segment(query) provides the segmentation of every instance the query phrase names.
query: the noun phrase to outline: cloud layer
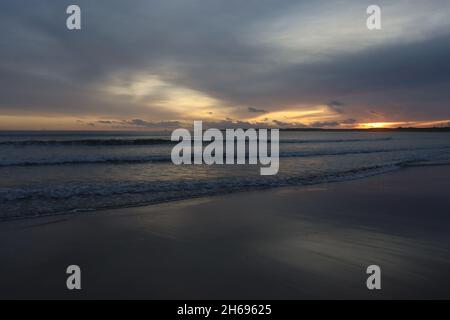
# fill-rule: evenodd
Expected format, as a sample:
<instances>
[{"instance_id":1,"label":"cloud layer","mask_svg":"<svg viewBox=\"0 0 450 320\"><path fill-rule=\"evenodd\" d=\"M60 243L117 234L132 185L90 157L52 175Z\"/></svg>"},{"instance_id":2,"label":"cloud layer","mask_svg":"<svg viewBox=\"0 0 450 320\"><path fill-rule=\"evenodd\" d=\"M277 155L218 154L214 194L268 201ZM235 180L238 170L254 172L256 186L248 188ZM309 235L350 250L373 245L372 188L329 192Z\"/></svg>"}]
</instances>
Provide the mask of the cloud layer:
<instances>
[{"instance_id":1,"label":"cloud layer","mask_svg":"<svg viewBox=\"0 0 450 320\"><path fill-rule=\"evenodd\" d=\"M365 25L365 10L372 1L340 1L210 0L140 0L129 2L116 0L76 1L82 10L82 31L70 31L65 28L65 10L71 1L44 1L4 0L0 5L0 115L19 117L68 117L84 119L83 123L126 121L131 125L144 127L150 123L191 120L264 122L291 125L313 125L322 127L353 126L359 122L404 121L431 121L450 119L450 30L449 25L450 3L446 1L381 1L383 30L370 32ZM133 123L133 119L142 119L143 123Z\"/></svg>"}]
</instances>

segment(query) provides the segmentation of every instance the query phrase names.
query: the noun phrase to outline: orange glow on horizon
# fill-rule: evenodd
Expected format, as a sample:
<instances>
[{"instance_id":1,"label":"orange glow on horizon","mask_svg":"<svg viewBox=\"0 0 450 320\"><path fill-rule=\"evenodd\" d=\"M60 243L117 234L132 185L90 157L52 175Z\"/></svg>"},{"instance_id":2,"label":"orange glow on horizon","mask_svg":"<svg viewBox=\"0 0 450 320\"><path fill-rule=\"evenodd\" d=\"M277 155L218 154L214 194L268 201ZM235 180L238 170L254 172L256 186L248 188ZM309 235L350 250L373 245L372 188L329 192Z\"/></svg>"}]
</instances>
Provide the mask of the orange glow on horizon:
<instances>
[{"instance_id":1,"label":"orange glow on horizon","mask_svg":"<svg viewBox=\"0 0 450 320\"><path fill-rule=\"evenodd\" d=\"M359 128L365 129L384 128L392 128L408 124L408 122L373 122L371 123L360 123L356 126Z\"/></svg>"},{"instance_id":2,"label":"orange glow on horizon","mask_svg":"<svg viewBox=\"0 0 450 320\"><path fill-rule=\"evenodd\" d=\"M378 122L360 123L356 125L356 128L364 129L385 128L409 127L415 127L419 128L430 127L442 127L442 126L446 127L450 126L450 120L440 120L436 121L421 121L387 122Z\"/></svg>"},{"instance_id":3,"label":"orange glow on horizon","mask_svg":"<svg viewBox=\"0 0 450 320\"><path fill-rule=\"evenodd\" d=\"M107 130L164 130L164 128L158 125L154 129L149 126L134 126L131 122L132 118L123 120L105 117L91 116L92 117L56 116L38 116L24 115L10 116L0 115L0 130L84 130L88 131ZM294 127L300 128L305 126L314 127L316 121L334 121L339 122L335 115L327 113L327 110L315 109L311 110L293 111L283 111L264 114L254 118L240 120L256 125L264 123L271 127L284 127L275 121L279 121ZM359 129L380 129L384 128L411 127L421 128L432 127L450 127L450 120L437 120L433 121L400 121L396 122L392 121L378 122L359 122L352 124L343 124L327 127L332 128L350 129L354 128ZM189 127L193 120L200 120L220 123L225 120L219 117L215 118L215 114L212 115L205 112L200 116L195 117L191 114L187 117L171 121L178 121L182 127ZM170 122L170 120L146 119L150 124L154 122L157 124L165 121ZM233 122L239 123L235 119Z\"/></svg>"}]
</instances>

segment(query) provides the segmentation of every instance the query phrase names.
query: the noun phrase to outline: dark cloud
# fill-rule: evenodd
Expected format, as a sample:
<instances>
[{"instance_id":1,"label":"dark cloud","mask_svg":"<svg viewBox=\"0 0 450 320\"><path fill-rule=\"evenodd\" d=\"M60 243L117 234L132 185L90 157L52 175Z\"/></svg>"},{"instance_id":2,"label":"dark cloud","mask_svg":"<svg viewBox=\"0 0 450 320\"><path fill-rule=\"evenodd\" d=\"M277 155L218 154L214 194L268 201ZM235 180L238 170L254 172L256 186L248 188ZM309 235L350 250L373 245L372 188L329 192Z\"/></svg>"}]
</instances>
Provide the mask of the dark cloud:
<instances>
[{"instance_id":1,"label":"dark cloud","mask_svg":"<svg viewBox=\"0 0 450 320\"><path fill-rule=\"evenodd\" d=\"M351 125L349 124L354 124L358 121L355 119L349 118L351 119L347 119L340 121L340 124Z\"/></svg>"},{"instance_id":2,"label":"dark cloud","mask_svg":"<svg viewBox=\"0 0 450 320\"><path fill-rule=\"evenodd\" d=\"M304 124L300 123L293 123L285 122L277 120L274 120L272 121L277 127L282 128L304 128L308 127Z\"/></svg>"},{"instance_id":3,"label":"dark cloud","mask_svg":"<svg viewBox=\"0 0 450 320\"><path fill-rule=\"evenodd\" d=\"M330 101L327 105L330 109L337 113L344 113L344 112L342 108L345 104L343 102L336 100L332 100L334 101Z\"/></svg>"},{"instance_id":4,"label":"dark cloud","mask_svg":"<svg viewBox=\"0 0 450 320\"><path fill-rule=\"evenodd\" d=\"M327 127L335 127L339 125L340 123L336 121L326 121L320 122L314 122L309 125L312 127L320 128Z\"/></svg>"},{"instance_id":5,"label":"dark cloud","mask_svg":"<svg viewBox=\"0 0 450 320\"><path fill-rule=\"evenodd\" d=\"M326 105L333 111L354 118L367 117L367 109L394 119L432 119L449 117L450 85L450 30L445 26L437 25L423 37L412 38L407 41L379 41L367 47L355 48L343 45L343 50L334 52L318 52L324 59L301 55L302 45L297 59L284 58L290 55L289 50L280 48L264 38L257 42L257 32L270 27L264 23L293 13L314 12L319 20L321 14L330 14L321 10L324 3L293 0L282 1L268 0L227 1L161 0L127 2L118 0L76 1L82 8L82 30L73 32L65 28L65 9L72 1L42 1L6 0L0 3L0 114L85 115L123 119L136 118L123 125L142 127L154 127L155 123L143 119L181 119L180 111L161 107L161 101L167 101L170 89L163 86L158 91L136 99L124 94L111 95L104 87L115 79L132 82L132 74L156 75L162 81L176 87L191 89L216 99L224 105L234 106L235 118L254 112L270 112L302 105L323 105L324 101L331 101ZM307 19L299 19L299 31L308 25L316 17L308 15ZM345 4L350 8L357 6L363 10L367 1L349 1ZM401 12L406 17L416 12L415 4L410 4ZM449 4L443 1L439 11L444 12L449 9ZM341 10L341 2L328 2L337 10ZM429 13L436 12L436 5L429 3ZM404 28L407 37L414 32ZM389 34L391 30L383 30L381 35ZM327 123L318 121L319 126ZM175 122L165 122L170 126ZM240 107L252 105L259 107Z\"/></svg>"},{"instance_id":6,"label":"dark cloud","mask_svg":"<svg viewBox=\"0 0 450 320\"><path fill-rule=\"evenodd\" d=\"M148 128L156 129L169 128L178 128L182 126L182 124L178 121L170 121L150 122L145 120L139 119L135 119L131 120L122 120L121 123L123 125L134 126Z\"/></svg>"},{"instance_id":7,"label":"dark cloud","mask_svg":"<svg viewBox=\"0 0 450 320\"><path fill-rule=\"evenodd\" d=\"M253 107L248 107L248 112L255 113L265 113L268 111L261 109L260 109Z\"/></svg>"},{"instance_id":8,"label":"dark cloud","mask_svg":"<svg viewBox=\"0 0 450 320\"><path fill-rule=\"evenodd\" d=\"M332 100L334 101L330 101L328 104L328 106L332 107L330 106L340 107L346 105L342 102L337 100Z\"/></svg>"},{"instance_id":9,"label":"dark cloud","mask_svg":"<svg viewBox=\"0 0 450 320\"><path fill-rule=\"evenodd\" d=\"M310 124L310 127L320 128L329 127L336 127L342 125L349 125L354 124L358 121L355 119L349 118L351 119L347 119L338 121L320 121L314 122Z\"/></svg>"},{"instance_id":10,"label":"dark cloud","mask_svg":"<svg viewBox=\"0 0 450 320\"><path fill-rule=\"evenodd\" d=\"M369 112L371 115L379 117L383 115L381 114L380 113L373 110L370 110Z\"/></svg>"},{"instance_id":11,"label":"dark cloud","mask_svg":"<svg viewBox=\"0 0 450 320\"><path fill-rule=\"evenodd\" d=\"M273 127L263 122L253 122L234 120L220 120L218 121L204 121L202 122L203 126L203 128L215 128L223 130L224 129L243 128L241 129L256 128L266 128Z\"/></svg>"}]
</instances>

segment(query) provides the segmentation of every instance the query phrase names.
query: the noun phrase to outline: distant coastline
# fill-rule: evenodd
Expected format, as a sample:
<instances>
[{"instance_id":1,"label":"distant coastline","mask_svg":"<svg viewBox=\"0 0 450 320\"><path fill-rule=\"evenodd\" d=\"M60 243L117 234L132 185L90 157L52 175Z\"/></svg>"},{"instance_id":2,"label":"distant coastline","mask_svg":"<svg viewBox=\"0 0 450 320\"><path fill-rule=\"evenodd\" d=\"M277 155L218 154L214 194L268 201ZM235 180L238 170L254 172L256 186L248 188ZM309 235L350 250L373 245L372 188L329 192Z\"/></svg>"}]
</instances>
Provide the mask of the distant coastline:
<instances>
[{"instance_id":1,"label":"distant coastline","mask_svg":"<svg viewBox=\"0 0 450 320\"><path fill-rule=\"evenodd\" d=\"M298 127L300 128L277 128L281 131L287 132L291 131L296 132L368 132L450 132L450 127L426 127L422 128L412 127L383 128L304 128ZM165 133L169 133L173 130L168 129L166 130L0 130L0 134L15 133L68 133L87 134L94 133L92 134L125 133L144 133L148 132ZM255 129L260 129L263 127L255 127ZM267 127L273 129L278 129L274 127ZM226 129L219 129L222 131Z\"/></svg>"},{"instance_id":2,"label":"distant coastline","mask_svg":"<svg viewBox=\"0 0 450 320\"><path fill-rule=\"evenodd\" d=\"M313 131L346 132L450 132L450 127L429 127L425 128L405 127L399 127L397 128L349 128L341 129L337 128L333 129L317 128L280 128L280 131Z\"/></svg>"}]
</instances>

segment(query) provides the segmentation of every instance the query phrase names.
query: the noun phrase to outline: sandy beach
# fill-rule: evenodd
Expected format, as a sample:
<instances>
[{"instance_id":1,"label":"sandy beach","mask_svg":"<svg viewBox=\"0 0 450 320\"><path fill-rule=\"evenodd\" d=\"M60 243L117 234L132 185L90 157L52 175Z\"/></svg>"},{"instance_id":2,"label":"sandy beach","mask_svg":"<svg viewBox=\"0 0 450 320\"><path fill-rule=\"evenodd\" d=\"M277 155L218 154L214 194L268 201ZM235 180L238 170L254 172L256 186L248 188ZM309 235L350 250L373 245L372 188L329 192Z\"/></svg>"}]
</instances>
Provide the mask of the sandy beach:
<instances>
[{"instance_id":1,"label":"sandy beach","mask_svg":"<svg viewBox=\"0 0 450 320\"><path fill-rule=\"evenodd\" d=\"M0 298L68 298L241 299L359 298L368 299L407 298L450 298L450 213L441 208L450 208L450 166L431 166L405 169L364 179L303 187L291 187L255 192L246 192L133 208L106 210L97 212L0 222ZM80 265L82 272L82 291L66 290L66 267L72 264ZM366 288L366 267L372 264L380 265L382 273L382 290L370 291Z\"/></svg>"}]
</instances>

